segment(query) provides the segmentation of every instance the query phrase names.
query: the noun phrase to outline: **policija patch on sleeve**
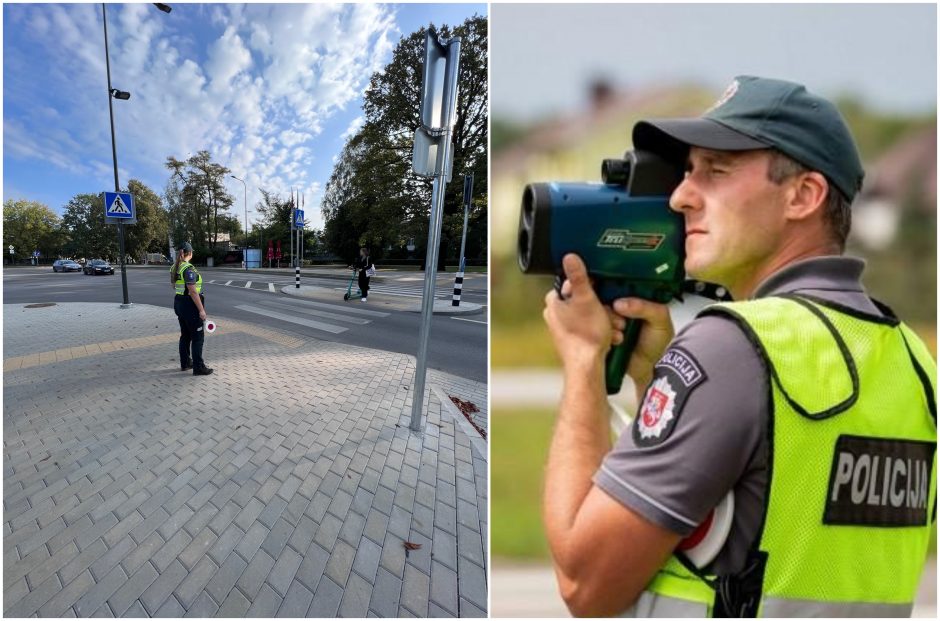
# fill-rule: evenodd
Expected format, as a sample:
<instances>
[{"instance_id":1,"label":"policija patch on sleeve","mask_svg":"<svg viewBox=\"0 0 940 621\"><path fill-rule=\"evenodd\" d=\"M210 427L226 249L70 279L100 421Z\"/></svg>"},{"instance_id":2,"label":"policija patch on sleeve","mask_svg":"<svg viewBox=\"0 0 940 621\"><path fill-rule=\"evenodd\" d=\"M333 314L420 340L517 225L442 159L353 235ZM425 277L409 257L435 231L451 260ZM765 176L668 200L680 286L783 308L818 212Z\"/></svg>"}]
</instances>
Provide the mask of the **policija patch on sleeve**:
<instances>
[{"instance_id":1,"label":"policija patch on sleeve","mask_svg":"<svg viewBox=\"0 0 940 621\"><path fill-rule=\"evenodd\" d=\"M654 368L653 380L647 390L633 426L633 439L636 445L642 447L653 446L666 440L672 432L688 397L697 386L708 378L699 364L691 354L678 347L671 347L657 363Z\"/></svg>"},{"instance_id":2,"label":"policija patch on sleeve","mask_svg":"<svg viewBox=\"0 0 940 621\"><path fill-rule=\"evenodd\" d=\"M928 442L841 435L836 442L823 523L834 525L901 526L922 525L927 523L928 498L931 487L930 481L935 445Z\"/></svg>"}]
</instances>

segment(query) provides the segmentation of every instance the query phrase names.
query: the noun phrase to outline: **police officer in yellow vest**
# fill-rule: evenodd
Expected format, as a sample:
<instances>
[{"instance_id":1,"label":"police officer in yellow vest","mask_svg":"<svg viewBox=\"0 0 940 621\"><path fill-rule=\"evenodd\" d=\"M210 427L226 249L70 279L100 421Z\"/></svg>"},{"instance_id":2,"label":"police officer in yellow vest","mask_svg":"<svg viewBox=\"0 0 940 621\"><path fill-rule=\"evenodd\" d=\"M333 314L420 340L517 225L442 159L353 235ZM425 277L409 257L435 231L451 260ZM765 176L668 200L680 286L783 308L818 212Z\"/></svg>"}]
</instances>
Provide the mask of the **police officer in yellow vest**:
<instances>
[{"instance_id":1,"label":"police officer in yellow vest","mask_svg":"<svg viewBox=\"0 0 940 621\"><path fill-rule=\"evenodd\" d=\"M212 374L214 369L206 367L202 356L204 341L204 323L206 316L202 291L202 277L190 262L193 256L193 248L189 242L185 242L177 253L176 261L171 269L170 279L174 284L175 290L174 309L179 322L181 332L179 347L181 370L185 371L192 368L195 376Z\"/></svg>"},{"instance_id":2,"label":"police officer in yellow vest","mask_svg":"<svg viewBox=\"0 0 940 621\"><path fill-rule=\"evenodd\" d=\"M842 255L851 220L850 204L862 186L863 171L853 138L835 106L795 83L740 75L702 118L642 121L633 129L634 146L685 164L685 178L670 197L670 208L684 215L687 233L685 270L691 277L724 285L737 302L712 305L675 335L667 307L635 299L616 300L612 309L602 307L591 288L583 262L573 254L563 258L567 279L561 295L548 293L544 315L564 365L564 390L546 472L544 518L561 593L574 614L646 616L909 616L936 517L936 364L919 338L884 305L868 297L860 281L864 262ZM606 349L622 340L625 316L645 321L629 369L640 405L632 427L611 445L603 371ZM684 551L690 535L710 527L711 511L731 492L735 501L728 534L715 557L698 567Z\"/></svg>"}]
</instances>

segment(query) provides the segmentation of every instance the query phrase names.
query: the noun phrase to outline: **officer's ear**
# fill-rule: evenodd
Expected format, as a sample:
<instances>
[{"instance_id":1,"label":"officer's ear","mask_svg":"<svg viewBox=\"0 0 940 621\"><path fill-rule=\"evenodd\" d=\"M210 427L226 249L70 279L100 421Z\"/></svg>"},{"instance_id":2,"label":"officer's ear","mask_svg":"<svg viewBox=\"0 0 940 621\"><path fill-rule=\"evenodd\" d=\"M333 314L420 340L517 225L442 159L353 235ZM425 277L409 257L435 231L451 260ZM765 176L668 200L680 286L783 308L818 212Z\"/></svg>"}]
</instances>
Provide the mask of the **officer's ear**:
<instances>
[{"instance_id":1,"label":"officer's ear","mask_svg":"<svg viewBox=\"0 0 940 621\"><path fill-rule=\"evenodd\" d=\"M793 176L789 181L786 192L787 198L784 215L789 220L805 220L812 217L816 214L822 215L830 188L827 178L817 171L807 171Z\"/></svg>"}]
</instances>

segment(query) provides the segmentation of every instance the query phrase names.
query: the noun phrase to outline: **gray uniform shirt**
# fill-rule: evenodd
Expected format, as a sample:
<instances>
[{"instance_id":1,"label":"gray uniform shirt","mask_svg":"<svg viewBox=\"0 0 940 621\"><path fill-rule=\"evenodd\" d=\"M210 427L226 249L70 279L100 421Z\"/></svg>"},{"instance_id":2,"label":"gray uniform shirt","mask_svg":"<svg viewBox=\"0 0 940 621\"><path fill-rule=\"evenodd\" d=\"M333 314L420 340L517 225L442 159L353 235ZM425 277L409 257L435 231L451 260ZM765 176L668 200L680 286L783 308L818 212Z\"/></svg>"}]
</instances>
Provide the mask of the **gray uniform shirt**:
<instances>
[{"instance_id":1,"label":"gray uniform shirt","mask_svg":"<svg viewBox=\"0 0 940 621\"><path fill-rule=\"evenodd\" d=\"M730 490L734 490L735 504L731 533L709 570L720 575L740 571L748 550L759 530L768 481L769 376L757 351L737 324L726 317L708 316L695 319L678 333L655 369L653 379L631 428L621 435L595 475L594 483L616 500L651 522L684 536L689 535ZM850 257L820 257L793 263L769 277L755 290L755 298L790 292L813 295L871 315L883 315L867 296L860 281L864 262ZM664 404L673 417L664 423L660 406Z\"/></svg>"}]
</instances>

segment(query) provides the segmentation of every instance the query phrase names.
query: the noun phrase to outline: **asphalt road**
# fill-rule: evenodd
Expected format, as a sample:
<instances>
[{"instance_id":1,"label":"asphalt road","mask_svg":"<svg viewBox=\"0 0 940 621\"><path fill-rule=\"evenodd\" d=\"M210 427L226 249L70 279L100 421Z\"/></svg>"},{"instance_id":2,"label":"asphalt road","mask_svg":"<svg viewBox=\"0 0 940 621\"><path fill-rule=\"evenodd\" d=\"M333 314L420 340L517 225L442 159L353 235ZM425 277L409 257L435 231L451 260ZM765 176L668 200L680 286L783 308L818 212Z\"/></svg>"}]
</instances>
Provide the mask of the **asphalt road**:
<instances>
[{"instance_id":1,"label":"asphalt road","mask_svg":"<svg viewBox=\"0 0 940 621\"><path fill-rule=\"evenodd\" d=\"M368 303L343 302L342 295L346 282L335 278L303 277L302 284L337 289L335 302L311 301L282 294L281 287L294 284L294 274L253 272L248 276L237 270L201 268L204 283L215 279L215 284L204 284L207 313L220 324L230 318L301 335L307 338L331 341L413 355L417 353L420 313L398 310L377 303L383 298L420 303L420 272L382 273L382 284L374 287ZM20 267L3 269L3 303L76 302L113 302L119 305L123 300L120 270L113 276L86 276L80 272L54 273L50 267ZM435 315L432 321L428 351L428 367L480 382L487 382L487 315L485 305L481 313L459 316ZM166 267L134 267L127 268L129 302L166 307L172 314L173 294ZM486 275L467 275L462 300L487 305ZM451 292L453 273L437 276L438 300ZM210 336L206 352L210 364L225 364L212 358Z\"/></svg>"}]
</instances>

